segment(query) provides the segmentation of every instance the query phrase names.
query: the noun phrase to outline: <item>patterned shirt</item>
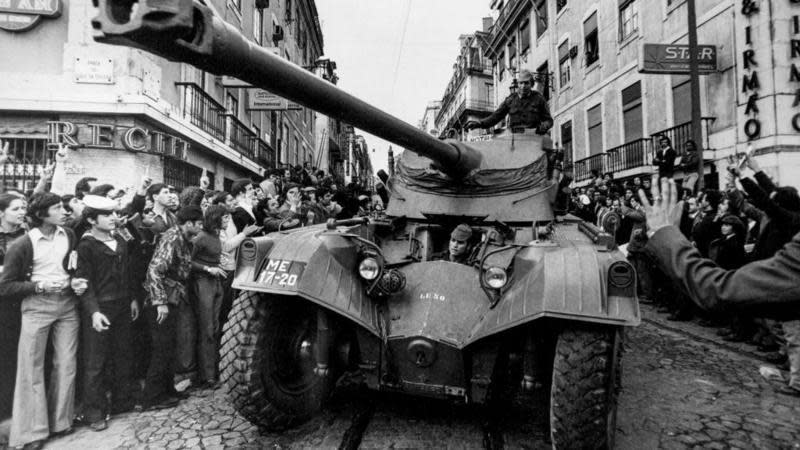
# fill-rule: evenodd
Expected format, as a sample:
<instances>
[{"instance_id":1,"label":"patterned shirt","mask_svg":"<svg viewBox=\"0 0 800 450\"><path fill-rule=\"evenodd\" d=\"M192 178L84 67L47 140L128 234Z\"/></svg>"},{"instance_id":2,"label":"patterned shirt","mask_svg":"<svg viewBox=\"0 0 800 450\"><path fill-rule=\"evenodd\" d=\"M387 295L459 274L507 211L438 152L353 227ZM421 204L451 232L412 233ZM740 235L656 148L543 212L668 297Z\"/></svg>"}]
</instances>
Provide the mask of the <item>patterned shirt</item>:
<instances>
[{"instance_id":1,"label":"patterned shirt","mask_svg":"<svg viewBox=\"0 0 800 450\"><path fill-rule=\"evenodd\" d=\"M522 96L516 93L509 95L498 108L496 111L489 116L479 121L482 127L489 127L495 125L508 114L510 119L509 124L509 128L535 128L544 122L548 122L548 129L552 124L552 118L550 114L544 96L537 91L531 91L528 95Z\"/></svg>"},{"instance_id":2,"label":"patterned shirt","mask_svg":"<svg viewBox=\"0 0 800 450\"><path fill-rule=\"evenodd\" d=\"M171 304L175 305L182 299L186 298L186 285L191 269L191 244L183 235L180 228L175 226L163 233L148 268L145 284L145 288L149 294L150 303L154 306ZM175 290L178 296L168 296L167 288Z\"/></svg>"}]
</instances>

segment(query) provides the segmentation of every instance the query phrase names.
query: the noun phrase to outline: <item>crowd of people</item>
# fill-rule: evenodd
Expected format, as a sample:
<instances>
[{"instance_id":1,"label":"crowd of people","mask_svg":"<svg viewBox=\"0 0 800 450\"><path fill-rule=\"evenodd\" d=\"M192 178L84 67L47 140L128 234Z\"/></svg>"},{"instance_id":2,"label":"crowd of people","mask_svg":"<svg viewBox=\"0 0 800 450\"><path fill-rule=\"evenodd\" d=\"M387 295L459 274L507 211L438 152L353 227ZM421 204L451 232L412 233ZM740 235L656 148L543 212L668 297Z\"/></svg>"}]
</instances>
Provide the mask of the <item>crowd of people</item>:
<instances>
[{"instance_id":1,"label":"crowd of people","mask_svg":"<svg viewBox=\"0 0 800 450\"><path fill-rule=\"evenodd\" d=\"M589 185L571 190L569 211L614 236L618 245L625 249L628 259L637 271L640 302L652 304L671 321L685 321L695 319L705 326L718 328L716 333L726 341L743 342L764 353L766 359L790 371L789 384L780 390L786 394L800 397L800 312L787 316L777 317L773 314L759 314L724 305L711 309L700 306L706 299L694 297L679 283L664 272L647 249L648 235L646 204L653 202L651 179L647 177L635 177L623 183L613 179L611 174L593 172ZM711 259L717 267L733 272L751 262L764 261L772 257L800 231L800 197L795 187L778 187L764 172L755 159L746 156L740 159L731 157L723 189L708 188L696 191L696 160L683 157L682 169L691 175L675 190L682 201L678 228L703 258ZM669 140L663 139L661 147L668 156L654 161L660 177L672 177L675 159ZM691 152L696 148L690 140L685 146ZM751 176L743 176L743 170Z\"/></svg>"},{"instance_id":2,"label":"crowd of people","mask_svg":"<svg viewBox=\"0 0 800 450\"><path fill-rule=\"evenodd\" d=\"M13 401L0 412L0 418L11 416L7 445L13 448L41 448L46 439L71 433L75 425L86 425L100 432L115 413L173 407L192 390L218 387L218 351L222 329L233 303L232 284L238 245L247 237L359 215L367 215L389 202L382 184L375 196L354 183L340 190L332 177L319 170L300 166L271 170L263 180L236 179L228 191L212 190L204 173L198 185L179 189L144 176L135 193L97 182L96 178L82 178L69 194L49 192L55 166L51 165L42 174L41 181L31 193L8 190L0 194L0 351L0 397Z\"/></svg>"}]
</instances>

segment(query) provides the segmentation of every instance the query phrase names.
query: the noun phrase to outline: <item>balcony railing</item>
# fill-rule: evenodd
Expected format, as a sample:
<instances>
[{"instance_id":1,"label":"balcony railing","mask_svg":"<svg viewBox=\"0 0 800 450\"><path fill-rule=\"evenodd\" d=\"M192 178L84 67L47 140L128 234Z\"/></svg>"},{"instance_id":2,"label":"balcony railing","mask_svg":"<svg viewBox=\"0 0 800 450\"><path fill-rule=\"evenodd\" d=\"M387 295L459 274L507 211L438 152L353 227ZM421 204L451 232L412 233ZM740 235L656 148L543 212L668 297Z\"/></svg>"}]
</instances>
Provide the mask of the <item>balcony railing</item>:
<instances>
[{"instance_id":1,"label":"balcony railing","mask_svg":"<svg viewBox=\"0 0 800 450\"><path fill-rule=\"evenodd\" d=\"M502 33L506 22L511 14L516 8L518 3L520 3L520 0L510 0L501 10L495 23L491 34L489 38L489 43L493 42L498 35Z\"/></svg>"},{"instance_id":2,"label":"balcony railing","mask_svg":"<svg viewBox=\"0 0 800 450\"><path fill-rule=\"evenodd\" d=\"M662 136L666 136L671 140L673 147L677 152L678 156L682 156L685 152L685 141L692 139L691 122L686 122L658 132L651 135L653 149L658 149L658 139ZM702 125L704 142L697 143L705 149L709 149L709 127L716 117L702 117Z\"/></svg>"},{"instance_id":3,"label":"balcony railing","mask_svg":"<svg viewBox=\"0 0 800 450\"><path fill-rule=\"evenodd\" d=\"M593 170L597 170L599 173L603 173L605 169L605 162L607 155L604 153L600 153L583 159L579 160L574 163L574 169L575 181L580 182L589 179Z\"/></svg>"},{"instance_id":4,"label":"balcony railing","mask_svg":"<svg viewBox=\"0 0 800 450\"><path fill-rule=\"evenodd\" d=\"M607 156L606 166L602 172L616 172L643 166L651 163L652 157L651 148L650 144L651 140L647 138L641 138L606 151Z\"/></svg>"},{"instance_id":5,"label":"balcony railing","mask_svg":"<svg viewBox=\"0 0 800 450\"><path fill-rule=\"evenodd\" d=\"M228 145L244 156L253 159L257 146L258 136L247 127L233 115L229 114L224 114L227 119L228 137Z\"/></svg>"},{"instance_id":6,"label":"balcony railing","mask_svg":"<svg viewBox=\"0 0 800 450\"><path fill-rule=\"evenodd\" d=\"M275 168L275 150L266 142L261 139L257 139L257 157L258 161L265 165L266 167L271 168Z\"/></svg>"},{"instance_id":7,"label":"balcony railing","mask_svg":"<svg viewBox=\"0 0 800 450\"><path fill-rule=\"evenodd\" d=\"M211 135L216 139L221 141L225 141L225 108L208 94L197 84L189 82L177 82L176 85L183 88L183 103L182 107L184 117L189 119L191 123Z\"/></svg>"}]
</instances>

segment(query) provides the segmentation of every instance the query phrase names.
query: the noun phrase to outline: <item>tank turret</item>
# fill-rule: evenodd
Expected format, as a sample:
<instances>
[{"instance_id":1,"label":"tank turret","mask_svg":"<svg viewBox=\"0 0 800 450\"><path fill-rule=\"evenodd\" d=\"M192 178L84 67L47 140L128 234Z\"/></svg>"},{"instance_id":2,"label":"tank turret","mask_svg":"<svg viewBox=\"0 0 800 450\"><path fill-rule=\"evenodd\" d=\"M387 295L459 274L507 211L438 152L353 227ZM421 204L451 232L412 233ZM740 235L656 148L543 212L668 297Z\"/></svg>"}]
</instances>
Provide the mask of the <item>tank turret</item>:
<instances>
[{"instance_id":1,"label":"tank turret","mask_svg":"<svg viewBox=\"0 0 800 450\"><path fill-rule=\"evenodd\" d=\"M247 39L234 27L221 19L207 5L189 0L172 0L158 3L144 2L134 3L128 0L95 0L99 7L99 15L92 20L93 27L101 33L94 38L99 42L136 47L171 60L190 64L214 74L232 76L329 116L337 118L434 161L438 169L454 178L461 178L480 166L481 157L479 153L462 143L442 141L387 113L345 92L329 82L274 54L267 49Z\"/></svg>"}]
</instances>

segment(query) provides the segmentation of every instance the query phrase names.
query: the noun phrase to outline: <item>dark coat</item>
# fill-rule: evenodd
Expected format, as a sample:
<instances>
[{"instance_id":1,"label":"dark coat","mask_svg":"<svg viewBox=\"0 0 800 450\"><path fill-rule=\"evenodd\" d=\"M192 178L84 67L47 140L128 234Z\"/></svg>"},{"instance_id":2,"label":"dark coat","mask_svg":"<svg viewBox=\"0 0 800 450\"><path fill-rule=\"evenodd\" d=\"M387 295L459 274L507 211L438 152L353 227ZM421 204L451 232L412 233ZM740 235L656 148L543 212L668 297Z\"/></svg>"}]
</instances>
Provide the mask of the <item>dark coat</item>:
<instances>
[{"instance_id":1,"label":"dark coat","mask_svg":"<svg viewBox=\"0 0 800 450\"><path fill-rule=\"evenodd\" d=\"M19 300L36 293L36 283L30 281L33 269L33 245L29 236L25 235L13 241L7 251L4 262L4 268L0 278L0 297L15 300ZM68 250L62 262L63 267L69 273L73 272L69 266L70 255L75 248L76 238L72 230L68 228L64 228L68 238Z\"/></svg>"},{"instance_id":2,"label":"dark coat","mask_svg":"<svg viewBox=\"0 0 800 450\"><path fill-rule=\"evenodd\" d=\"M727 270L735 270L745 264L745 256L744 247L740 238L735 235L727 237L723 236L711 242L709 249L709 258L713 260L720 267Z\"/></svg>"},{"instance_id":3,"label":"dark coat","mask_svg":"<svg viewBox=\"0 0 800 450\"><path fill-rule=\"evenodd\" d=\"M125 240L119 236L114 236L117 243L116 252L90 234L86 234L82 237L77 246L78 264L75 274L76 277L88 279L88 288L80 298L84 313L90 315L100 311L99 304L105 302L124 300L129 302L133 296L130 288L132 284L131 276L133 272L129 268L129 257L128 246Z\"/></svg>"},{"instance_id":4,"label":"dark coat","mask_svg":"<svg viewBox=\"0 0 800 450\"><path fill-rule=\"evenodd\" d=\"M692 228L691 237L692 240L703 257L708 257L708 252L709 246L712 241L720 236L720 232L718 223L714 221L715 215L713 212L707 211L697 220L696 220Z\"/></svg>"},{"instance_id":5,"label":"dark coat","mask_svg":"<svg viewBox=\"0 0 800 450\"><path fill-rule=\"evenodd\" d=\"M800 230L800 212L789 211L777 205L769 196L776 187L765 173L759 172L755 174L758 184L749 178L741 178L741 183L750 198L750 203L764 213L762 217L763 224L751 256L751 260L759 260L771 257Z\"/></svg>"},{"instance_id":6,"label":"dark coat","mask_svg":"<svg viewBox=\"0 0 800 450\"><path fill-rule=\"evenodd\" d=\"M674 172L675 162L677 155L676 150L671 147L665 150L660 149L656 151L653 163L658 168L659 176L662 177L672 177Z\"/></svg>"},{"instance_id":7,"label":"dark coat","mask_svg":"<svg viewBox=\"0 0 800 450\"><path fill-rule=\"evenodd\" d=\"M725 270L702 256L681 234L677 228L670 226L659 230L649 239L646 250L666 273L686 290L694 302L704 309L721 311L731 308L736 308L751 313L783 320L795 320L800 318L800 278L800 234L796 234L788 243L771 258L747 264L736 270Z\"/></svg>"}]
</instances>

